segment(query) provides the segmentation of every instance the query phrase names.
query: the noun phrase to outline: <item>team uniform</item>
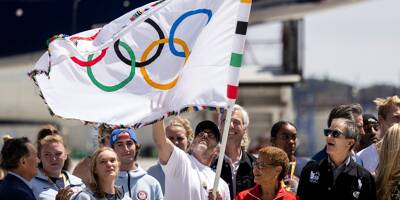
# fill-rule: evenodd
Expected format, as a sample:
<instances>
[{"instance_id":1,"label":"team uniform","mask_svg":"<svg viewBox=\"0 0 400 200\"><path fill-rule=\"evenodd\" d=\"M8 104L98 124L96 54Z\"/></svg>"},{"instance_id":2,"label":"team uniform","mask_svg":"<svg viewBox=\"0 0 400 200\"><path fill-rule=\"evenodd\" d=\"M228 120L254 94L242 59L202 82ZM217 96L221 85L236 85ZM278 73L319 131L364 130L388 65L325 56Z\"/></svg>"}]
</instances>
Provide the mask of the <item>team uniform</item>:
<instances>
[{"instance_id":1,"label":"team uniform","mask_svg":"<svg viewBox=\"0 0 400 200\"><path fill-rule=\"evenodd\" d=\"M93 191L92 191L87 187L81 191L79 192L74 194L70 199L73 200L132 200L126 195L124 195L122 188L120 188L116 187L116 193L113 195L106 194L105 197L101 198L97 197L96 196Z\"/></svg>"},{"instance_id":2,"label":"team uniform","mask_svg":"<svg viewBox=\"0 0 400 200\"><path fill-rule=\"evenodd\" d=\"M163 171L160 163L157 163L157 164L150 167L147 171L148 174L152 176L159 181L163 194L165 194L165 175Z\"/></svg>"},{"instance_id":3,"label":"team uniform","mask_svg":"<svg viewBox=\"0 0 400 200\"><path fill-rule=\"evenodd\" d=\"M134 200L158 200L163 199L163 194L159 182L153 177L147 174L148 173L139 166L138 166L136 170L126 171L120 171L116 180L115 185L120 186L124 190L125 196L129 197Z\"/></svg>"},{"instance_id":4,"label":"team uniform","mask_svg":"<svg viewBox=\"0 0 400 200\"><path fill-rule=\"evenodd\" d=\"M69 186L74 189L72 190L78 191L82 190L85 186L80 178L77 177L73 175L66 171L62 171L62 177L53 180L47 176L46 176L42 170L38 170L38 172L37 176L32 179L30 183L32 185L32 189L36 199L41 200L54 200L59 190L68 186Z\"/></svg>"}]
</instances>

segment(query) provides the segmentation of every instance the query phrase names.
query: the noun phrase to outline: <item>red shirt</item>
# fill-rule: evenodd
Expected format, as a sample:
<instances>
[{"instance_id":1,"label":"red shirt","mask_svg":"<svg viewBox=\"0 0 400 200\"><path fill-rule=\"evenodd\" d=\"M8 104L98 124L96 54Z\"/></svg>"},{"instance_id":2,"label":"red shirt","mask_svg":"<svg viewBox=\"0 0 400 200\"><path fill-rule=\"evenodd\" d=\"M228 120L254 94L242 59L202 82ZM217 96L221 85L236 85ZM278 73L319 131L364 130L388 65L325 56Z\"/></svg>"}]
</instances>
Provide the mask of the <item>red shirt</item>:
<instances>
[{"instance_id":1,"label":"red shirt","mask_svg":"<svg viewBox=\"0 0 400 200\"><path fill-rule=\"evenodd\" d=\"M256 185L255 187L245 190L241 192L236 196L234 200L261 200L261 189L260 185ZM273 200L298 200L298 196L297 198L296 195L291 192L286 191L282 186L277 193Z\"/></svg>"}]
</instances>

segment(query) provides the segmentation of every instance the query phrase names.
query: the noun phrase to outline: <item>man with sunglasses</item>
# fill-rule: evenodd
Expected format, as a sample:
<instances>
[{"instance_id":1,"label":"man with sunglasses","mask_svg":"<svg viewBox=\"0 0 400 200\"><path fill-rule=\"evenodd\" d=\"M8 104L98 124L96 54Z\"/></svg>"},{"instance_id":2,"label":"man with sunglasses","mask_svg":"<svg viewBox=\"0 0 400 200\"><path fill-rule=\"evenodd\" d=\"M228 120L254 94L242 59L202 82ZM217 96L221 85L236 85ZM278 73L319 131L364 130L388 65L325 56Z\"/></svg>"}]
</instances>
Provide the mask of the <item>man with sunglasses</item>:
<instances>
[{"instance_id":1,"label":"man with sunglasses","mask_svg":"<svg viewBox=\"0 0 400 200\"><path fill-rule=\"evenodd\" d=\"M385 98L378 98L373 102L376 104L378 112L379 134L379 141L370 145L361 151L357 153L358 158L359 156L360 163L362 166L372 173L374 173L379 163L379 157L378 148L379 150L382 143L382 139L386 133L386 132L392 125L396 123L400 123L400 97L396 95Z\"/></svg>"},{"instance_id":2,"label":"man with sunglasses","mask_svg":"<svg viewBox=\"0 0 400 200\"><path fill-rule=\"evenodd\" d=\"M364 123L363 128L365 132L365 134L364 135L360 135L361 137L359 143L359 145L357 151L358 152L369 146L374 143L378 142L379 129L379 125L378 120L374 115L370 114L363 114L363 121Z\"/></svg>"},{"instance_id":3,"label":"man with sunglasses","mask_svg":"<svg viewBox=\"0 0 400 200\"><path fill-rule=\"evenodd\" d=\"M350 155L351 151L357 140L358 135L355 122L344 118L333 118L330 128L323 131L326 137L326 150L328 157L318 162L317 161L311 162L305 166L302 172L298 189L297 194L301 199L310 200L323 198L330 200L335 200L339 199L344 200L348 199L367 200L373 200L377 199L374 178L368 171L354 162Z\"/></svg>"},{"instance_id":4,"label":"man with sunglasses","mask_svg":"<svg viewBox=\"0 0 400 200\"><path fill-rule=\"evenodd\" d=\"M211 189L212 191L215 174L210 167L212 161L219 151L219 143L221 139L221 135L217 126L214 122L206 120L199 123L195 130L195 136L191 144L187 153L175 146L166 136L164 124L162 121L158 122L153 125L153 139L157 148L158 152L159 161L165 174L165 199L205 200L212 198ZM217 191L217 199L226 200L230 200L230 193L228 185L224 180L220 179Z\"/></svg>"},{"instance_id":5,"label":"man with sunglasses","mask_svg":"<svg viewBox=\"0 0 400 200\"><path fill-rule=\"evenodd\" d=\"M340 105L333 108L329 114L329 116L327 122L328 127L330 127L333 119L338 118L344 118L355 122L356 128L356 132L360 135L364 135L365 133L363 129L363 116L362 118L363 109L361 105L359 104L346 104L344 105ZM323 149L313 156L312 155L312 160L316 161L320 161L327 157L326 149L326 145ZM352 155L352 159L358 162L360 162L359 161L353 150ZM358 144L356 143L355 147Z\"/></svg>"}]
</instances>

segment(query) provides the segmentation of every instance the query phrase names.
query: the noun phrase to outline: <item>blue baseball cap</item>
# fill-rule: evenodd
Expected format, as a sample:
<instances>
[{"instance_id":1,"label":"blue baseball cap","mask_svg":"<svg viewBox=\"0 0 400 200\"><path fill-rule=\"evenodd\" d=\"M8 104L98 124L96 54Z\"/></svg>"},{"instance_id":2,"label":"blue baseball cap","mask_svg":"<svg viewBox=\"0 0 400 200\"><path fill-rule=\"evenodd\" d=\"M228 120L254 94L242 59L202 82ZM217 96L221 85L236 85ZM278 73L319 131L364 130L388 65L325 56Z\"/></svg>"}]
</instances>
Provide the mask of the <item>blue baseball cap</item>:
<instances>
[{"instance_id":1,"label":"blue baseball cap","mask_svg":"<svg viewBox=\"0 0 400 200\"><path fill-rule=\"evenodd\" d=\"M138 144L138 140L134 131L130 128L122 128L118 129L114 129L111 134L110 137L110 146L113 146L114 143L119 140L124 139L129 139L133 140L136 144Z\"/></svg>"}]
</instances>

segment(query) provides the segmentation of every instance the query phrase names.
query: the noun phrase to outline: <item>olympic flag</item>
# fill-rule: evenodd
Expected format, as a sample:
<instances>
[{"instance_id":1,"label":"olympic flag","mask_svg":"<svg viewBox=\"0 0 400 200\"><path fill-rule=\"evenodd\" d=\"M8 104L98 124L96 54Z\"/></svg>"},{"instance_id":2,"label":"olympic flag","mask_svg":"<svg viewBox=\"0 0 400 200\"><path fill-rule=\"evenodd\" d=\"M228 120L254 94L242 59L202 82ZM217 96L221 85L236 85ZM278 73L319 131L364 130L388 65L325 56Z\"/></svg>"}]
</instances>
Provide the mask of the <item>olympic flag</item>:
<instances>
[{"instance_id":1,"label":"olympic flag","mask_svg":"<svg viewBox=\"0 0 400 200\"><path fill-rule=\"evenodd\" d=\"M229 100L236 99L239 73L251 0L160 0L129 12L101 28L90 30L70 36L60 34L49 39L48 51L39 59L30 75L38 86L43 97L53 114L63 118L76 119L88 122L130 126L138 128L172 114L176 114L189 109L224 108L228 106Z\"/></svg>"}]
</instances>

